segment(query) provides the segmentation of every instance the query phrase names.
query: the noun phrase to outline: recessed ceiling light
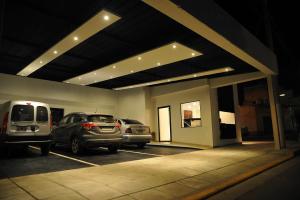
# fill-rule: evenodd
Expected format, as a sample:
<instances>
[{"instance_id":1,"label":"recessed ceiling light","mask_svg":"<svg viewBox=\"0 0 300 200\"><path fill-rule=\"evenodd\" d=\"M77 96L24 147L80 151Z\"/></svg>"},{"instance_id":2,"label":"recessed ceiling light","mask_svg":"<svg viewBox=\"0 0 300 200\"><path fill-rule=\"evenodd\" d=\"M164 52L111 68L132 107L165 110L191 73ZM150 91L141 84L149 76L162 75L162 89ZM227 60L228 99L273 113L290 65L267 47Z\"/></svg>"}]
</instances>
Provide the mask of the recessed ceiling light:
<instances>
[{"instance_id":1,"label":"recessed ceiling light","mask_svg":"<svg viewBox=\"0 0 300 200\"><path fill-rule=\"evenodd\" d=\"M166 81L170 82L172 80L169 79Z\"/></svg>"},{"instance_id":2,"label":"recessed ceiling light","mask_svg":"<svg viewBox=\"0 0 300 200\"><path fill-rule=\"evenodd\" d=\"M194 51L193 53L191 53L192 56L196 56L195 55Z\"/></svg>"},{"instance_id":3,"label":"recessed ceiling light","mask_svg":"<svg viewBox=\"0 0 300 200\"><path fill-rule=\"evenodd\" d=\"M225 71L228 72L229 70L229 68L225 68Z\"/></svg>"},{"instance_id":4,"label":"recessed ceiling light","mask_svg":"<svg viewBox=\"0 0 300 200\"><path fill-rule=\"evenodd\" d=\"M70 83L68 80L66 83Z\"/></svg>"},{"instance_id":5,"label":"recessed ceiling light","mask_svg":"<svg viewBox=\"0 0 300 200\"><path fill-rule=\"evenodd\" d=\"M94 84L95 83L98 81L94 80Z\"/></svg>"},{"instance_id":6,"label":"recessed ceiling light","mask_svg":"<svg viewBox=\"0 0 300 200\"><path fill-rule=\"evenodd\" d=\"M160 66L162 64L159 62L157 62L157 66Z\"/></svg>"},{"instance_id":7,"label":"recessed ceiling light","mask_svg":"<svg viewBox=\"0 0 300 200\"><path fill-rule=\"evenodd\" d=\"M77 79L81 80L83 78L80 77Z\"/></svg>"},{"instance_id":8,"label":"recessed ceiling light","mask_svg":"<svg viewBox=\"0 0 300 200\"><path fill-rule=\"evenodd\" d=\"M108 15L104 15L103 19L106 21L108 21L110 19Z\"/></svg>"},{"instance_id":9,"label":"recessed ceiling light","mask_svg":"<svg viewBox=\"0 0 300 200\"><path fill-rule=\"evenodd\" d=\"M76 36L74 36L73 39L74 41L78 41L79 38Z\"/></svg>"},{"instance_id":10,"label":"recessed ceiling light","mask_svg":"<svg viewBox=\"0 0 300 200\"><path fill-rule=\"evenodd\" d=\"M116 69L116 67L117 66L113 65L113 69Z\"/></svg>"},{"instance_id":11,"label":"recessed ceiling light","mask_svg":"<svg viewBox=\"0 0 300 200\"><path fill-rule=\"evenodd\" d=\"M56 54L59 52L56 50L54 50L53 53Z\"/></svg>"},{"instance_id":12,"label":"recessed ceiling light","mask_svg":"<svg viewBox=\"0 0 300 200\"><path fill-rule=\"evenodd\" d=\"M41 64L44 62L42 61L38 62Z\"/></svg>"},{"instance_id":13,"label":"recessed ceiling light","mask_svg":"<svg viewBox=\"0 0 300 200\"><path fill-rule=\"evenodd\" d=\"M135 71L133 70L129 71L132 73Z\"/></svg>"},{"instance_id":14,"label":"recessed ceiling light","mask_svg":"<svg viewBox=\"0 0 300 200\"><path fill-rule=\"evenodd\" d=\"M173 44L172 47L174 49L178 48L177 47L176 44Z\"/></svg>"},{"instance_id":15,"label":"recessed ceiling light","mask_svg":"<svg viewBox=\"0 0 300 200\"><path fill-rule=\"evenodd\" d=\"M141 60L143 58L140 56L139 55L138 60Z\"/></svg>"},{"instance_id":16,"label":"recessed ceiling light","mask_svg":"<svg viewBox=\"0 0 300 200\"><path fill-rule=\"evenodd\" d=\"M95 72L92 74L97 75L97 73Z\"/></svg>"},{"instance_id":17,"label":"recessed ceiling light","mask_svg":"<svg viewBox=\"0 0 300 200\"><path fill-rule=\"evenodd\" d=\"M194 74L193 77L197 77L197 74Z\"/></svg>"},{"instance_id":18,"label":"recessed ceiling light","mask_svg":"<svg viewBox=\"0 0 300 200\"><path fill-rule=\"evenodd\" d=\"M283 93L278 96L282 97L287 96L285 95L287 94Z\"/></svg>"},{"instance_id":19,"label":"recessed ceiling light","mask_svg":"<svg viewBox=\"0 0 300 200\"><path fill-rule=\"evenodd\" d=\"M115 78L112 76L110 76L110 78Z\"/></svg>"}]
</instances>

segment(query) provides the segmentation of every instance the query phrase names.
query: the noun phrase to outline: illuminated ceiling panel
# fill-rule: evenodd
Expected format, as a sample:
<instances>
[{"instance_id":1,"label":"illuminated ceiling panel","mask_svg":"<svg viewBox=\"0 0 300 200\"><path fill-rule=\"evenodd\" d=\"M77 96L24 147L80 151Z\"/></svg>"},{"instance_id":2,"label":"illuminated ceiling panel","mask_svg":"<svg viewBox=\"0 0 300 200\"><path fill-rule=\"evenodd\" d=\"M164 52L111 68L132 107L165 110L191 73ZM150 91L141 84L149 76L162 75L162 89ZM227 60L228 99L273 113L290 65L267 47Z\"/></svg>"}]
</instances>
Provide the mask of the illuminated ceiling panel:
<instances>
[{"instance_id":1,"label":"illuminated ceiling panel","mask_svg":"<svg viewBox=\"0 0 300 200\"><path fill-rule=\"evenodd\" d=\"M173 82L178 81L195 78L211 75L216 74L224 73L229 72L234 70L233 68L229 67L223 67L225 68L213 69L215 70L202 71L200 72L187 75L175 77L172 78L155 81L139 84L122 87L116 88L113 89L115 90L122 90L135 88L148 86L160 84Z\"/></svg>"},{"instance_id":2,"label":"illuminated ceiling panel","mask_svg":"<svg viewBox=\"0 0 300 200\"><path fill-rule=\"evenodd\" d=\"M20 71L17 75L24 76L28 76L37 70L41 68L53 60L71 49L84 41L105 28L109 26L120 19L120 17L113 14L105 10L103 10L91 18L78 28L64 38L53 46L40 56Z\"/></svg>"},{"instance_id":3,"label":"illuminated ceiling panel","mask_svg":"<svg viewBox=\"0 0 300 200\"><path fill-rule=\"evenodd\" d=\"M155 49L145 52L109 65L93 71L64 81L64 82L73 84L82 85L88 85L119 77L153 68L188 59L202 55L202 53L185 46L177 42L173 42L173 43L165 45Z\"/></svg>"}]
</instances>

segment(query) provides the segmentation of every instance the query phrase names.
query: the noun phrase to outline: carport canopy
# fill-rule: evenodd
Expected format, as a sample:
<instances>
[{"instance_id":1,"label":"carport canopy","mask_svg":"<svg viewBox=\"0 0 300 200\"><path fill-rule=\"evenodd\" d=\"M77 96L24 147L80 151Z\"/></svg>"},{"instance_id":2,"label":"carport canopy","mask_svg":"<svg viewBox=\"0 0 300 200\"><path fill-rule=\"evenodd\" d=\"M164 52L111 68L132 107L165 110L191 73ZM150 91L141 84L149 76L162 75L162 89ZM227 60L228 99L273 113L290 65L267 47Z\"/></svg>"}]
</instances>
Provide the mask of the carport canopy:
<instances>
[{"instance_id":1,"label":"carport canopy","mask_svg":"<svg viewBox=\"0 0 300 200\"><path fill-rule=\"evenodd\" d=\"M25 0L21 1L7 1L1 5L1 9L0 54L0 73L3 73L80 85L118 90L136 87L149 86L190 79L215 78L240 74L254 73L260 77L264 75L273 75L277 73L277 67L275 55L212 1L208 0L199 1L195 0L188 1L180 0L133 0L129 1L109 0L96 0L72 2L64 0L40 1Z\"/></svg>"}]
</instances>

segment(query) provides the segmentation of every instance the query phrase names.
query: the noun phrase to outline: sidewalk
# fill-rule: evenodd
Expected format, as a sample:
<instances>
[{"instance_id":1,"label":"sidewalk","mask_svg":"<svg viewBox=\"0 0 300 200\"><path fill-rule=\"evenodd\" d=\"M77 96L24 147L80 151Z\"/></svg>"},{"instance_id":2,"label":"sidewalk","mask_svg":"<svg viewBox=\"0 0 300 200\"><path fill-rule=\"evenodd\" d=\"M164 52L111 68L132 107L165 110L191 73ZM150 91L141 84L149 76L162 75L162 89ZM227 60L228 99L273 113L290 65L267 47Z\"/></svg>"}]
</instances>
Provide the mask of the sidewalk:
<instances>
[{"instance_id":1,"label":"sidewalk","mask_svg":"<svg viewBox=\"0 0 300 200\"><path fill-rule=\"evenodd\" d=\"M258 167L278 161L283 161L292 157L293 150L289 149L281 151L274 151L272 143L249 143L245 145L238 145L212 149L195 151L193 152L126 162L115 164L49 173L19 177L0 180L0 200L5 199L19 200L44 199L51 200L58 199L62 200L67 199L77 200L82 199L115 199L119 200L142 199L179 199L184 198L191 199L203 191L214 188L220 188L220 184L225 183ZM294 150L298 145L293 145Z\"/></svg>"}]
</instances>

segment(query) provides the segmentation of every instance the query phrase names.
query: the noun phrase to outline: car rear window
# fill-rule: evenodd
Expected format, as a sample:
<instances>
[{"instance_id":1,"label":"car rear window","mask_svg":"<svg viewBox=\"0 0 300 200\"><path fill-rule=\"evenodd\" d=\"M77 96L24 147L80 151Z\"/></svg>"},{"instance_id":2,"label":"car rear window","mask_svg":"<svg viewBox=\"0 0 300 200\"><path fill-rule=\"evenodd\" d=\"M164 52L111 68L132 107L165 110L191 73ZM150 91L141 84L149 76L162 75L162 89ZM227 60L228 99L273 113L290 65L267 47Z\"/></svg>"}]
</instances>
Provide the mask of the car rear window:
<instances>
[{"instance_id":1,"label":"car rear window","mask_svg":"<svg viewBox=\"0 0 300 200\"><path fill-rule=\"evenodd\" d=\"M36 120L39 122L47 122L48 120L48 112L47 108L42 106L38 106L37 109L37 115Z\"/></svg>"},{"instance_id":2,"label":"car rear window","mask_svg":"<svg viewBox=\"0 0 300 200\"><path fill-rule=\"evenodd\" d=\"M136 120L126 119L122 119L122 121L126 124L141 124L142 126L142 123Z\"/></svg>"},{"instance_id":3,"label":"car rear window","mask_svg":"<svg viewBox=\"0 0 300 200\"><path fill-rule=\"evenodd\" d=\"M12 109L11 120L12 121L16 122L19 121L33 121L34 117L34 107L31 105L14 105Z\"/></svg>"},{"instance_id":4,"label":"car rear window","mask_svg":"<svg viewBox=\"0 0 300 200\"><path fill-rule=\"evenodd\" d=\"M113 116L107 115L89 115L88 117L87 115L87 120L90 122L98 122L113 123L114 121L114 120Z\"/></svg>"}]
</instances>

